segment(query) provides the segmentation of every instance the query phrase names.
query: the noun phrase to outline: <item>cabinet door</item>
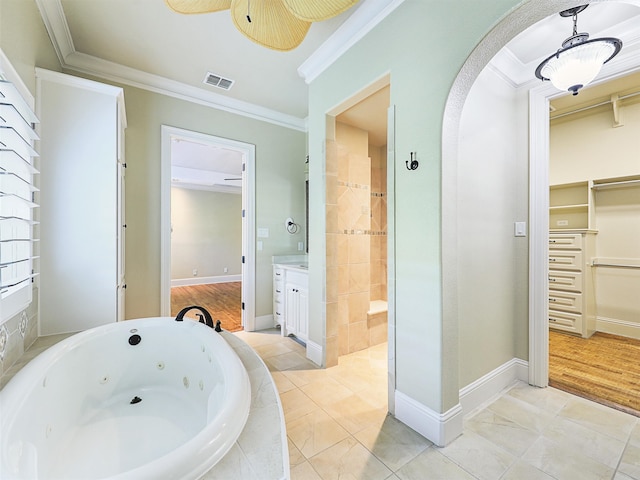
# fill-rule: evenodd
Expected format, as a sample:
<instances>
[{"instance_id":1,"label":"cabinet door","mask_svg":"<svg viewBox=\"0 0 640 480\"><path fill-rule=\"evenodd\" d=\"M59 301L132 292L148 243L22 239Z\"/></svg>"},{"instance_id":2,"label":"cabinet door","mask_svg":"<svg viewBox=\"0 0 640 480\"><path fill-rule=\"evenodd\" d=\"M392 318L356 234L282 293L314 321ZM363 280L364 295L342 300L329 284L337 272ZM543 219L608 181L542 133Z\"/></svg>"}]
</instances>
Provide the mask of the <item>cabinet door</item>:
<instances>
[{"instance_id":1,"label":"cabinet door","mask_svg":"<svg viewBox=\"0 0 640 480\"><path fill-rule=\"evenodd\" d=\"M297 335L298 333L298 320L299 298L297 286L288 284L286 288L285 313L286 335L292 334Z\"/></svg>"},{"instance_id":2,"label":"cabinet door","mask_svg":"<svg viewBox=\"0 0 640 480\"><path fill-rule=\"evenodd\" d=\"M300 288L298 292L298 337L306 342L308 339L308 333L309 319L308 306L309 302L308 297L308 291L304 288Z\"/></svg>"}]
</instances>

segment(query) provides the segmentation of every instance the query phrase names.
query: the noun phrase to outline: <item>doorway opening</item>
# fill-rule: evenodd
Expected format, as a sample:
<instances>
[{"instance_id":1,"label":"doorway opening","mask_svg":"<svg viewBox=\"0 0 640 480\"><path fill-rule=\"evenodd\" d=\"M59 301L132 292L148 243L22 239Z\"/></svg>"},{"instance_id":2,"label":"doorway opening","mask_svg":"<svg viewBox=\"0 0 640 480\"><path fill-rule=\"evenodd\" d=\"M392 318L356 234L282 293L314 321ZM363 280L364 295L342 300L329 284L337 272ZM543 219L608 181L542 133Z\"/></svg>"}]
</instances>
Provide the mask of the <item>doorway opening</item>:
<instances>
[{"instance_id":1,"label":"doorway opening","mask_svg":"<svg viewBox=\"0 0 640 480\"><path fill-rule=\"evenodd\" d=\"M388 353L393 347L393 336L389 334L392 318L388 305L393 301L388 280L389 250L389 219L392 215L389 198L393 196L393 154L387 153L393 150L393 128L389 128L390 92L389 76L387 75L329 113L327 121L326 176L327 273L326 336L326 367L338 365L339 359L355 353L367 351L369 361L379 362L381 354L392 358ZM385 362L381 378L388 396L387 381L389 370Z\"/></svg>"},{"instance_id":2,"label":"doorway opening","mask_svg":"<svg viewBox=\"0 0 640 480\"><path fill-rule=\"evenodd\" d=\"M224 330L255 330L255 277L254 238L255 222L254 203L255 181L254 177L255 147L242 142L162 125L161 223L162 227L161 252L161 315L171 316L178 307L196 304L209 308L215 320L221 319Z\"/></svg>"}]
</instances>

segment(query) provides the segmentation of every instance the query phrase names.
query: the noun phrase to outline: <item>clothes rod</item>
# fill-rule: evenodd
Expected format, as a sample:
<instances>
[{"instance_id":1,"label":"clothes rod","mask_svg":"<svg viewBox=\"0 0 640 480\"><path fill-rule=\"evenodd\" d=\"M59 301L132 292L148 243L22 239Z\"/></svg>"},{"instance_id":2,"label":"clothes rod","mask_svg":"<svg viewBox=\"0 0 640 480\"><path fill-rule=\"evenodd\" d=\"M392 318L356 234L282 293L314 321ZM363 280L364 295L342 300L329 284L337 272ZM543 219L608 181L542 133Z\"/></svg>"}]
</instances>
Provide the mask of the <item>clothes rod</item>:
<instances>
[{"instance_id":1,"label":"clothes rod","mask_svg":"<svg viewBox=\"0 0 640 480\"><path fill-rule=\"evenodd\" d=\"M603 267L618 268L639 269L640 269L640 265L623 264L619 264L599 263L593 262L592 265L594 267Z\"/></svg>"},{"instance_id":2,"label":"clothes rod","mask_svg":"<svg viewBox=\"0 0 640 480\"><path fill-rule=\"evenodd\" d=\"M580 108L567 112L553 116L550 116L550 120L558 119L559 118L595 108L605 105L612 104L611 100L606 100L606 101ZM633 93L618 97L618 100L622 100L636 96L640 94L640 92L633 92Z\"/></svg>"},{"instance_id":3,"label":"clothes rod","mask_svg":"<svg viewBox=\"0 0 640 480\"><path fill-rule=\"evenodd\" d=\"M593 184L592 189L606 188L617 187L622 187L631 186L635 185L640 184L640 179L638 180L631 180L625 181L613 182L598 184Z\"/></svg>"}]
</instances>

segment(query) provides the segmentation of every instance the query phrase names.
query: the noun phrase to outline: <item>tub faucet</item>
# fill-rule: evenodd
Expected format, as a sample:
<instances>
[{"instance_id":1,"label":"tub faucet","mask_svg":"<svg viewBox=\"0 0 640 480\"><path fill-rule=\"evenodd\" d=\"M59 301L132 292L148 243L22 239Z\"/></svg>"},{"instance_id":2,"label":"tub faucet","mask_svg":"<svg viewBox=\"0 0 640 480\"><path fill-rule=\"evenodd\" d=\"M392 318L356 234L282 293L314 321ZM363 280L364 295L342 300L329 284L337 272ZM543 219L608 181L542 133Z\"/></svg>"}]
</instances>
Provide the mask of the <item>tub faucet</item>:
<instances>
[{"instance_id":1,"label":"tub faucet","mask_svg":"<svg viewBox=\"0 0 640 480\"><path fill-rule=\"evenodd\" d=\"M222 330L220 326L221 324L220 320L216 321L215 327L212 317L208 311L202 307L193 305L183 308L178 314L175 319L175 321L183 321L185 314L192 309L196 309L202 312L195 315L198 317L200 323L203 323L212 328L217 332L221 332Z\"/></svg>"}]
</instances>

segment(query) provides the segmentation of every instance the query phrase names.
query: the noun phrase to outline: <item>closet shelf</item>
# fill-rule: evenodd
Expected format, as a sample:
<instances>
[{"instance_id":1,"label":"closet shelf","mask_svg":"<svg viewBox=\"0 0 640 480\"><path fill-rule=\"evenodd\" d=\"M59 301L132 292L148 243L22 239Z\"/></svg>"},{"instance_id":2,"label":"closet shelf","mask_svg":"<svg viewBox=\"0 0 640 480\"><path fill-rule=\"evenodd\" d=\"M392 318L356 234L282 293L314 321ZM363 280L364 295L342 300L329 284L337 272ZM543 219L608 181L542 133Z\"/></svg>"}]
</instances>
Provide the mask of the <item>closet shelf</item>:
<instances>
[{"instance_id":1,"label":"closet shelf","mask_svg":"<svg viewBox=\"0 0 640 480\"><path fill-rule=\"evenodd\" d=\"M592 186L592 190L619 188L640 187L640 176L632 176L628 177L624 177L599 180L595 180Z\"/></svg>"}]
</instances>

